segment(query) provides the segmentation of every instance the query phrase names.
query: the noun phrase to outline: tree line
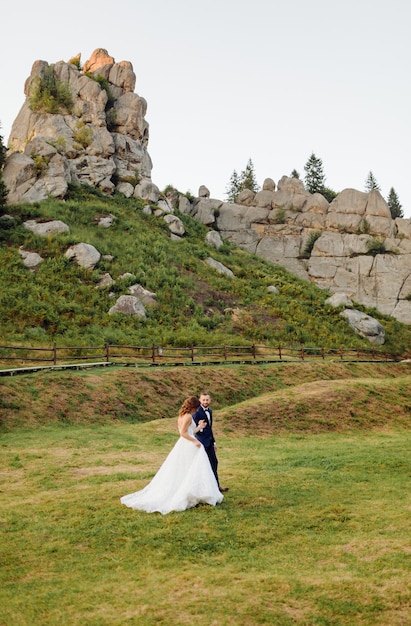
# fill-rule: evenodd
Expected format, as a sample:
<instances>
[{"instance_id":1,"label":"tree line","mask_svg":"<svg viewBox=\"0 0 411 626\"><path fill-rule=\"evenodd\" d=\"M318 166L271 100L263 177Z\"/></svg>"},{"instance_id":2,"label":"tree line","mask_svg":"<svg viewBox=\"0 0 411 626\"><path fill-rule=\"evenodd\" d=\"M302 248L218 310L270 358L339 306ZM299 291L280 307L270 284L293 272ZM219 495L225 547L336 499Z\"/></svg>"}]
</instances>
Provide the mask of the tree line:
<instances>
[{"instance_id":1,"label":"tree line","mask_svg":"<svg viewBox=\"0 0 411 626\"><path fill-rule=\"evenodd\" d=\"M337 196L337 192L325 185L326 179L322 160L312 152L304 166L305 175L303 180L306 190L310 193L321 193L330 203ZM226 189L227 202L235 202L240 192L246 189L256 193L261 189L257 183L253 161L249 159L245 168L239 173L234 169ZM391 187L386 201L393 219L405 217L398 195L393 187ZM381 191L374 174L370 171L365 182L365 191L369 192L375 189ZM294 178L300 179L300 173L295 169L291 172L290 176Z\"/></svg>"}]
</instances>

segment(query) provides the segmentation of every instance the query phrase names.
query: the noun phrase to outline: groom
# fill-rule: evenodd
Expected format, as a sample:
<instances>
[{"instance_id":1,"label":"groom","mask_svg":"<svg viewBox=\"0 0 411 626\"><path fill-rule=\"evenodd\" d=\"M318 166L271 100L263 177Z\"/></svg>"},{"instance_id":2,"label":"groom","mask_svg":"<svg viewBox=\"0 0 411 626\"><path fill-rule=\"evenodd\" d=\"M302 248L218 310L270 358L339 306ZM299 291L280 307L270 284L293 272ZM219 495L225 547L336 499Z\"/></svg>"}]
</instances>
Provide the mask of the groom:
<instances>
[{"instance_id":1,"label":"groom","mask_svg":"<svg viewBox=\"0 0 411 626\"><path fill-rule=\"evenodd\" d=\"M204 427L197 432L195 436L203 445L207 454L220 491L221 492L225 492L229 490L220 486L217 469L218 461L216 454L216 445L212 429L212 411L210 407L211 398L209 393L205 391L201 392L199 397L200 405L193 417L197 427L202 420Z\"/></svg>"}]
</instances>

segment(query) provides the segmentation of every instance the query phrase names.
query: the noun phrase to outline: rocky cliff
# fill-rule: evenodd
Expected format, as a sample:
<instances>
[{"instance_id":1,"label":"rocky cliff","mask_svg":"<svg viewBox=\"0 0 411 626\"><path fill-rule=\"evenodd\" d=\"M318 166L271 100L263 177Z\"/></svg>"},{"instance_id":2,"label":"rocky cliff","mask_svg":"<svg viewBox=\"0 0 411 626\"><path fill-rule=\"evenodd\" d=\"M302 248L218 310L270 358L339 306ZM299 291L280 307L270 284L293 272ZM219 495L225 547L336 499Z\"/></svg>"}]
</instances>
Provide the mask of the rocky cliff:
<instances>
[{"instance_id":1,"label":"rocky cliff","mask_svg":"<svg viewBox=\"0 0 411 626\"><path fill-rule=\"evenodd\" d=\"M118 63L103 49L97 49L80 69L80 54L69 62L61 61L51 65L44 61L35 61L24 88L26 99L12 127L8 143L9 153L4 170L3 177L9 191L8 203L35 202L50 196L64 198L69 183L90 184L109 194L117 190L128 196L143 193L148 197L154 192L153 200L158 199L158 190L151 183L152 162L148 153L149 126L145 119L147 105L145 100L134 92L136 79L131 62L123 61ZM40 93L44 98L38 97L34 108L33 98ZM64 100L58 92L63 91Z\"/></svg>"},{"instance_id":2,"label":"rocky cliff","mask_svg":"<svg viewBox=\"0 0 411 626\"><path fill-rule=\"evenodd\" d=\"M217 230L222 237L275 264L283 266L293 273L335 293L345 294L353 300L392 316L407 324L411 324L411 219L392 219L387 204L378 191L364 193L351 189L345 189L329 204L321 194L311 194L305 190L302 181L284 176L277 184L271 179L266 179L261 192L255 194L247 190L239 195L235 205L210 198L206 187L199 188L199 197L192 203L184 195L179 198L179 211L188 213L211 228Z\"/></svg>"},{"instance_id":3,"label":"rocky cliff","mask_svg":"<svg viewBox=\"0 0 411 626\"><path fill-rule=\"evenodd\" d=\"M147 149L149 137L145 100L134 92L136 79L131 62L117 62L103 49L97 49L81 69L79 55L67 63L62 61L50 66L46 61L36 61L24 88L26 100L12 127L3 178L9 190L9 203L35 202L50 196L64 198L69 183L89 184L108 194L118 191L129 197L141 197L164 214L173 237L182 237L185 230L173 214L176 208L210 227L209 235L228 240L334 293L344 294L362 304L373 307L411 325L411 219L392 219L387 205L378 191L366 193L346 188L329 204L321 194L309 194L300 180L283 176L277 185L272 179L266 179L261 192L255 194L247 190L241 193L235 205L211 198L208 189L202 185L195 201L175 192L159 202L160 192L151 179L152 164ZM44 111L45 100L34 106L40 86L63 87L64 99L56 97L53 111Z\"/></svg>"}]
</instances>

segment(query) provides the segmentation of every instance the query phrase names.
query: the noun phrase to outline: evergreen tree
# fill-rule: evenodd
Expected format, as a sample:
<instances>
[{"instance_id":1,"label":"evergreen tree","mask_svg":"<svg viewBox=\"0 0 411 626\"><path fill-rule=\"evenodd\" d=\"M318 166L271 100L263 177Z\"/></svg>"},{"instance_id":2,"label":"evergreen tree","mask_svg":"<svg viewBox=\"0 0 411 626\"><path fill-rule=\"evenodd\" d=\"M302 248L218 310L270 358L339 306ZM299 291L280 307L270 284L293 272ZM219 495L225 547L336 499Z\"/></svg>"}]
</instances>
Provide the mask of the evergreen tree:
<instances>
[{"instance_id":1,"label":"evergreen tree","mask_svg":"<svg viewBox=\"0 0 411 626\"><path fill-rule=\"evenodd\" d=\"M305 178L305 185L307 190L311 193L322 193L325 188L325 176L323 170L323 164L321 159L316 157L315 153L312 153L306 163L304 169L306 173Z\"/></svg>"},{"instance_id":2,"label":"evergreen tree","mask_svg":"<svg viewBox=\"0 0 411 626\"><path fill-rule=\"evenodd\" d=\"M326 199L329 203L330 203L335 199L338 194L337 192L330 188L326 187L325 186L321 192L321 193Z\"/></svg>"},{"instance_id":3,"label":"evergreen tree","mask_svg":"<svg viewBox=\"0 0 411 626\"><path fill-rule=\"evenodd\" d=\"M3 138L0 134L0 212L6 205L7 197L8 191L7 193L7 188L2 178L2 172L6 157L7 150L3 143Z\"/></svg>"},{"instance_id":4,"label":"evergreen tree","mask_svg":"<svg viewBox=\"0 0 411 626\"><path fill-rule=\"evenodd\" d=\"M290 176L292 178L300 179L300 175L298 171L295 169L293 169Z\"/></svg>"},{"instance_id":5,"label":"evergreen tree","mask_svg":"<svg viewBox=\"0 0 411 626\"><path fill-rule=\"evenodd\" d=\"M240 175L240 190L248 189L256 193L260 190L256 180L253 162L249 159L246 166L245 170L242 171Z\"/></svg>"},{"instance_id":6,"label":"evergreen tree","mask_svg":"<svg viewBox=\"0 0 411 626\"><path fill-rule=\"evenodd\" d=\"M235 169L232 174L228 185L226 189L226 196L228 202L235 203L237 197L240 191L240 177Z\"/></svg>"},{"instance_id":7,"label":"evergreen tree","mask_svg":"<svg viewBox=\"0 0 411 626\"><path fill-rule=\"evenodd\" d=\"M403 215L402 205L400 204L398 196L393 187L391 187L388 197L387 202L393 219L398 218L403 218L404 214Z\"/></svg>"},{"instance_id":8,"label":"evergreen tree","mask_svg":"<svg viewBox=\"0 0 411 626\"><path fill-rule=\"evenodd\" d=\"M238 195L243 189L248 189L255 193L259 191L259 187L256 180L253 163L251 159L249 159L245 169L239 174L234 170L226 191L227 200L230 202L235 202Z\"/></svg>"},{"instance_id":9,"label":"evergreen tree","mask_svg":"<svg viewBox=\"0 0 411 626\"><path fill-rule=\"evenodd\" d=\"M373 171L370 171L366 180L365 185L365 191L368 192L373 191L371 190L376 190L380 191L380 188L372 172Z\"/></svg>"}]
</instances>

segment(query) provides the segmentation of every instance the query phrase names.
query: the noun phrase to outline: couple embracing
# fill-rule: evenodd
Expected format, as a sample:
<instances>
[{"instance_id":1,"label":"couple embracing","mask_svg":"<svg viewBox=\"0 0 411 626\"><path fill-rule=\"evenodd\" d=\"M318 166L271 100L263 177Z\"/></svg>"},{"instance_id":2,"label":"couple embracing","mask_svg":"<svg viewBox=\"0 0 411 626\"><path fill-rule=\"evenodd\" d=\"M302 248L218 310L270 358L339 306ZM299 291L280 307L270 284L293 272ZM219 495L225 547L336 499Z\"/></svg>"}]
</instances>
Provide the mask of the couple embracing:
<instances>
[{"instance_id":1,"label":"couple embracing","mask_svg":"<svg viewBox=\"0 0 411 626\"><path fill-rule=\"evenodd\" d=\"M202 392L199 398L191 396L185 400L179 412L178 421L178 428L180 437L152 480L143 490L129 494L120 498L121 502L130 508L151 512L158 512L165 514L171 511L181 511L195 506L201 503L213 505L220 503L223 499L222 492L229 490L220 486L217 469L218 465L215 441L212 428L212 411L210 407L210 393Z\"/></svg>"}]
</instances>

